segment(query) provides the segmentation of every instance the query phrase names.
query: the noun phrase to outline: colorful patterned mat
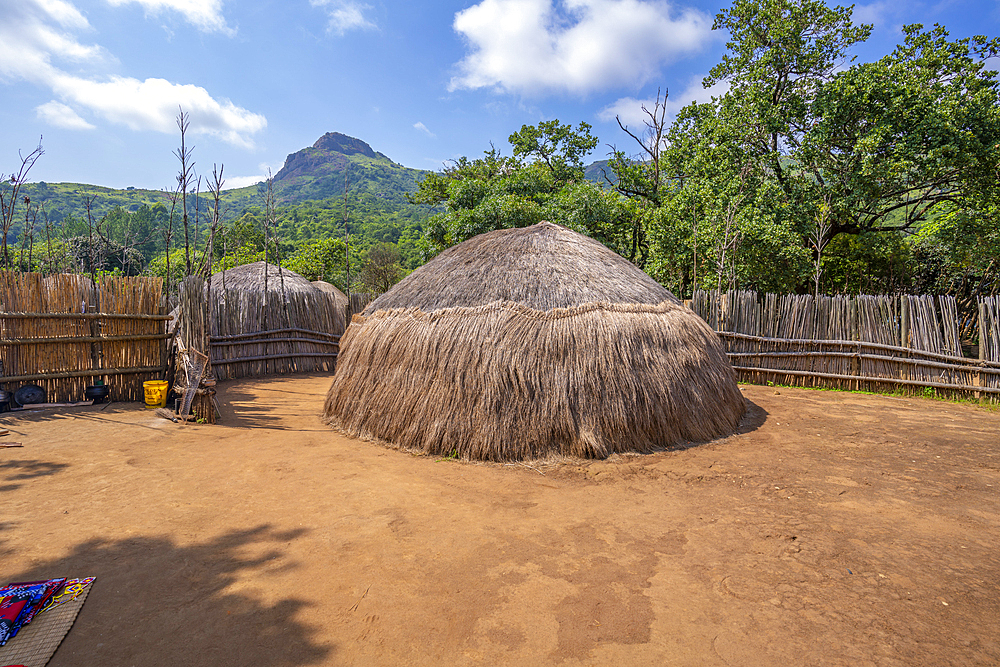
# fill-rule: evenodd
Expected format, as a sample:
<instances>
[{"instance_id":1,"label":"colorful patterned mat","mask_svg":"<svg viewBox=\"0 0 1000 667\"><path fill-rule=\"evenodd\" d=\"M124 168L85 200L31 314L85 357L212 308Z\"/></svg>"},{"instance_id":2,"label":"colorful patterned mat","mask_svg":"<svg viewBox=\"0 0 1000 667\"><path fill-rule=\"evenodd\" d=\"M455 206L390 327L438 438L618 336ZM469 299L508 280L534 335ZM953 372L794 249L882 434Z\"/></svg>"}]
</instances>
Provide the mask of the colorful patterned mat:
<instances>
[{"instance_id":1,"label":"colorful patterned mat","mask_svg":"<svg viewBox=\"0 0 1000 667\"><path fill-rule=\"evenodd\" d=\"M15 602L7 607L8 616L23 597L30 594L35 602L41 601L40 608L35 608L28 614L30 622L20 623L8 637L6 645L0 647L0 665L22 665L26 667L45 667L71 627L90 590L94 577L82 579L54 580L50 582L30 582L12 585L0 589L0 599L16 598ZM19 606L23 612L28 603ZM59 582L55 587L52 582Z\"/></svg>"}]
</instances>

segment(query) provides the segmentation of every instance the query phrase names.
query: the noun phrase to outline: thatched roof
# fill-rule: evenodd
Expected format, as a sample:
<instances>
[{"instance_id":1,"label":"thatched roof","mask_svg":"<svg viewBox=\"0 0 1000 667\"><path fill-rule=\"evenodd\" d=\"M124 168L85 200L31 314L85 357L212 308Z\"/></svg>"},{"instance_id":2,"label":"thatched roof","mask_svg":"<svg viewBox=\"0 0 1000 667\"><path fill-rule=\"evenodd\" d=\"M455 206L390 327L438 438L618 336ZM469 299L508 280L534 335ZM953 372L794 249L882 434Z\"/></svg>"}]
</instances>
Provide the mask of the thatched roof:
<instances>
[{"instance_id":1,"label":"thatched roof","mask_svg":"<svg viewBox=\"0 0 1000 667\"><path fill-rule=\"evenodd\" d=\"M275 265L261 261L239 266L216 273L211 276L211 290L215 292L222 289L224 282L226 290L251 291L260 291L264 289L265 283L265 266L267 273L267 288L269 292L279 292L283 289L287 292L301 292L312 293L316 288L309 280L296 273L284 268L280 268Z\"/></svg>"},{"instance_id":2,"label":"thatched roof","mask_svg":"<svg viewBox=\"0 0 1000 667\"><path fill-rule=\"evenodd\" d=\"M312 281L312 285L321 291L331 296L338 308L346 309L348 302L348 297L334 285L328 282L320 280Z\"/></svg>"},{"instance_id":3,"label":"thatched roof","mask_svg":"<svg viewBox=\"0 0 1000 667\"><path fill-rule=\"evenodd\" d=\"M396 285L355 318L342 339L336 372L323 412L327 421L350 435L373 438L418 451L498 461L543 457L552 454L600 457L623 451L650 452L685 440L702 441L734 432L746 406L719 338L702 320L636 267L592 240L555 224L541 223L532 227L487 233L449 249Z\"/></svg>"},{"instance_id":4,"label":"thatched roof","mask_svg":"<svg viewBox=\"0 0 1000 667\"><path fill-rule=\"evenodd\" d=\"M243 345L223 346L213 350L213 359L222 360L253 357L264 370L259 373L249 371L233 363L215 371L221 379L253 374L332 369L332 356L311 358L302 354L309 352L330 353L330 347L293 339L302 338L304 331L337 336L345 330L345 310L337 307L333 299L299 274L264 262L256 262L213 274L210 283L210 312L211 336L221 337L263 332L281 343L247 342ZM277 359L262 359L269 355L284 355ZM265 291L265 269L267 273L267 283Z\"/></svg>"},{"instance_id":5,"label":"thatched roof","mask_svg":"<svg viewBox=\"0 0 1000 667\"><path fill-rule=\"evenodd\" d=\"M416 307L427 313L442 308L479 306L500 301L517 303L542 311L596 302L656 305L664 301L679 303L673 295L634 265L595 240L554 224L544 222L525 228L499 230L482 234L442 252L430 262L417 269L390 290L369 304L363 314L368 315L380 309Z\"/></svg>"}]
</instances>

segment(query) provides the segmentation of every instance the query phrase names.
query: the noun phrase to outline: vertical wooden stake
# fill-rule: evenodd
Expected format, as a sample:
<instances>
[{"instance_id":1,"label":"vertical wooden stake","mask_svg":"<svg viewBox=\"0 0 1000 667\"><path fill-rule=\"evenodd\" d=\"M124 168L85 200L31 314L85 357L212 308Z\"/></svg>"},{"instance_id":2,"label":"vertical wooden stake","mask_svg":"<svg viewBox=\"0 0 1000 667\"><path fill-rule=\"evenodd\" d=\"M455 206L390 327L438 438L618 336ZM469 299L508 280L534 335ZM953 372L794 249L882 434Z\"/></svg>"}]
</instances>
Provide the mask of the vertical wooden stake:
<instances>
[{"instance_id":1,"label":"vertical wooden stake","mask_svg":"<svg viewBox=\"0 0 1000 667\"><path fill-rule=\"evenodd\" d=\"M860 341L859 330L858 302L856 298L851 298L849 301L850 336L852 341ZM852 373L857 378L861 376L860 367L860 356L857 356L852 361ZM860 380L856 379L854 383L856 392L860 390ZM858 355L860 355L861 348L859 344L857 351Z\"/></svg>"},{"instance_id":2,"label":"vertical wooden stake","mask_svg":"<svg viewBox=\"0 0 1000 667\"><path fill-rule=\"evenodd\" d=\"M986 311L984 302L980 301L978 305L978 322L979 334L978 357L980 361L986 361ZM983 374L981 369L977 374L976 382L976 386L983 387ZM975 392L975 397L977 400L981 399L981 392Z\"/></svg>"},{"instance_id":3,"label":"vertical wooden stake","mask_svg":"<svg viewBox=\"0 0 1000 667\"><path fill-rule=\"evenodd\" d=\"M909 347L910 320L909 305L909 295L902 295L900 303L901 338L900 347Z\"/></svg>"}]
</instances>

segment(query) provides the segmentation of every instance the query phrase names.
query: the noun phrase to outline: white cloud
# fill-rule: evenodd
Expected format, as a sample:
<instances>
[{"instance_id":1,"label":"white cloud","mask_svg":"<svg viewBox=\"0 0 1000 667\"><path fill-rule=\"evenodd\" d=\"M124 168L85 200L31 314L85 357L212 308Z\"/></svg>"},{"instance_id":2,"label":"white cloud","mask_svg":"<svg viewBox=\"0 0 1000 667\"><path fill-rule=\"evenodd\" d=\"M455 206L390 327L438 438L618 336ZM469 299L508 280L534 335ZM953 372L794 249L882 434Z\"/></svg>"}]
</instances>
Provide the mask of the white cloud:
<instances>
[{"instance_id":1,"label":"white cloud","mask_svg":"<svg viewBox=\"0 0 1000 667\"><path fill-rule=\"evenodd\" d=\"M70 61L75 65L102 60L106 55L99 46L82 44L66 30L85 30L90 27L83 15L73 6L61 0L26 0L22 2L0 2L0 77L7 79L28 79L40 76L52 69L51 61L56 58Z\"/></svg>"},{"instance_id":2,"label":"white cloud","mask_svg":"<svg viewBox=\"0 0 1000 667\"><path fill-rule=\"evenodd\" d=\"M51 18L64 27L74 29L84 29L89 28L89 24L86 19L78 9L70 3L63 0L38 0L37 5L43 9Z\"/></svg>"},{"instance_id":3,"label":"white cloud","mask_svg":"<svg viewBox=\"0 0 1000 667\"><path fill-rule=\"evenodd\" d=\"M229 190L241 188L257 184L264 181L267 177L263 174L259 175L253 176L246 176L226 177L223 187L223 190Z\"/></svg>"},{"instance_id":4,"label":"white cloud","mask_svg":"<svg viewBox=\"0 0 1000 667\"><path fill-rule=\"evenodd\" d=\"M81 117L70 107L57 101L51 101L47 103L36 107L36 113L38 117L49 124L59 128L75 130L84 130L95 129L95 126L91 124Z\"/></svg>"},{"instance_id":5,"label":"white cloud","mask_svg":"<svg viewBox=\"0 0 1000 667\"><path fill-rule=\"evenodd\" d=\"M703 87L703 76L695 76L690 79L687 87L678 94L670 96L669 103L674 110L678 110L694 102L703 103L710 101L714 97L721 97L730 89L730 83L725 80L716 83L708 88Z\"/></svg>"},{"instance_id":6,"label":"white cloud","mask_svg":"<svg viewBox=\"0 0 1000 667\"><path fill-rule=\"evenodd\" d=\"M649 117L643 110L643 106L650 111L654 110L655 100L651 98L642 100L631 97L624 97L607 106L597 113L597 117L602 121L609 122L614 121L617 117L624 125L640 125Z\"/></svg>"},{"instance_id":7,"label":"white cloud","mask_svg":"<svg viewBox=\"0 0 1000 667\"><path fill-rule=\"evenodd\" d=\"M190 23L205 32L221 32L228 35L234 35L236 31L228 26L222 15L222 0L107 0L112 6L120 6L128 4L139 4L150 14L156 15L166 10L170 10L178 12Z\"/></svg>"},{"instance_id":8,"label":"white cloud","mask_svg":"<svg viewBox=\"0 0 1000 667\"><path fill-rule=\"evenodd\" d=\"M418 122L413 125L414 128L426 133L429 137L436 137L436 135L429 130L422 122Z\"/></svg>"},{"instance_id":9,"label":"white cloud","mask_svg":"<svg viewBox=\"0 0 1000 667\"><path fill-rule=\"evenodd\" d=\"M246 147L252 146L252 135L266 128L266 119L225 99L214 98L206 89L195 85L174 83L158 78L137 79L102 74L108 56L100 46L81 44L74 35L64 29L81 30L90 26L72 4L60 0L21 0L0 3L0 80L24 80L49 88L62 100L110 121L138 131L149 130L168 133L176 132L174 121L180 105L191 115L191 133L217 136L234 145ZM50 103L37 112L51 122L53 117L68 122L67 109L77 118L76 126L86 122L67 106L52 107ZM58 64L62 60L88 65L98 73L90 77L69 73Z\"/></svg>"},{"instance_id":10,"label":"white cloud","mask_svg":"<svg viewBox=\"0 0 1000 667\"><path fill-rule=\"evenodd\" d=\"M678 11L662 0L483 0L478 4L456 13L453 28L467 39L471 52L457 65L459 74L450 81L449 90L487 88L530 95L560 92L581 95L602 90L640 86L656 76L663 65L698 50L710 39L711 18L694 9Z\"/></svg>"},{"instance_id":11,"label":"white cloud","mask_svg":"<svg viewBox=\"0 0 1000 667\"><path fill-rule=\"evenodd\" d=\"M323 7L329 16L328 31L342 36L350 30L369 29L377 29L376 24L365 16L365 11L372 9L370 5L352 0L310 0L310 4L314 7Z\"/></svg>"},{"instance_id":12,"label":"white cloud","mask_svg":"<svg viewBox=\"0 0 1000 667\"><path fill-rule=\"evenodd\" d=\"M175 121L180 106L191 118L192 133L214 135L236 146L252 147L250 136L266 128L266 120L263 116L238 107L228 100L213 98L204 88L189 84L175 84L163 79L151 78L141 81L137 79L112 76L107 81L96 81L60 74L50 84L56 93L85 107L115 123L122 124L134 130L151 130L167 133L177 132Z\"/></svg>"},{"instance_id":13,"label":"white cloud","mask_svg":"<svg viewBox=\"0 0 1000 667\"><path fill-rule=\"evenodd\" d=\"M615 121L617 116L625 126L636 127L642 126L650 117L643 111L643 106L652 113L656 102L654 98L639 100L630 96L620 99L600 110L597 114L599 120L607 122ZM678 94L669 95L667 101L667 109L668 117L672 117L682 108L693 102L703 103L710 101L712 97L721 97L729 88L729 82L721 81L706 89L702 85L703 76L695 76L690 79L687 86Z\"/></svg>"},{"instance_id":14,"label":"white cloud","mask_svg":"<svg viewBox=\"0 0 1000 667\"><path fill-rule=\"evenodd\" d=\"M852 19L855 24L873 24L877 27L881 27L891 12L889 4L885 0L881 0L867 5L855 5L853 9Z\"/></svg>"}]
</instances>

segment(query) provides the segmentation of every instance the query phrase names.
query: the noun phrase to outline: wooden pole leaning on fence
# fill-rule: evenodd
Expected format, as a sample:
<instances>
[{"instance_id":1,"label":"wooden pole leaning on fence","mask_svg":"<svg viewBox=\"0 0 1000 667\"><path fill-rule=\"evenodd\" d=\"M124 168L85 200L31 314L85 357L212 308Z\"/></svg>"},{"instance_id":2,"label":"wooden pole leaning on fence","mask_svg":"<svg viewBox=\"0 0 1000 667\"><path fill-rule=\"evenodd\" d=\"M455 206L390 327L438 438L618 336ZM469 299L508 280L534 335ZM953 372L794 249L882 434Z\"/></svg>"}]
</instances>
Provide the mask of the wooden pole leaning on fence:
<instances>
[{"instance_id":1,"label":"wooden pole leaning on fence","mask_svg":"<svg viewBox=\"0 0 1000 667\"><path fill-rule=\"evenodd\" d=\"M910 328L910 322L909 295L900 295L900 347L905 348L909 348ZM913 374L908 366L900 367L901 375L905 372L906 377L901 377L901 379L909 380L913 378Z\"/></svg>"}]
</instances>

